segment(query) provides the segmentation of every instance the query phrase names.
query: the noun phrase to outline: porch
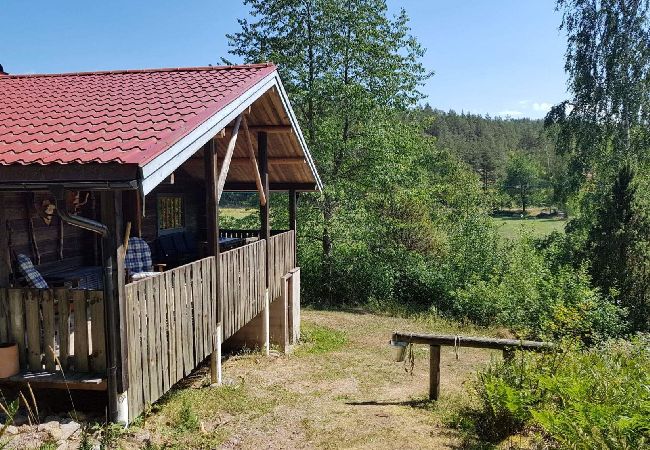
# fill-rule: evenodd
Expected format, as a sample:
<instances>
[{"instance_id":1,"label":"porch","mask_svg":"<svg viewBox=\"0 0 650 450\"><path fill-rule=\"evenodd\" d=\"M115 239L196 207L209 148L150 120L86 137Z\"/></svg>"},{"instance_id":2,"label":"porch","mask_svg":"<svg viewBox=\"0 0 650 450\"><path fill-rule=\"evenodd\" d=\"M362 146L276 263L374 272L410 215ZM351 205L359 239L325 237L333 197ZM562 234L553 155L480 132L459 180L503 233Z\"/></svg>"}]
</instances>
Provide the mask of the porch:
<instances>
[{"instance_id":1,"label":"porch","mask_svg":"<svg viewBox=\"0 0 650 450\"><path fill-rule=\"evenodd\" d=\"M127 347L128 386L125 397L129 417L135 418L215 351L216 347L247 325L273 303L285 305L285 319L273 325L287 330L282 337L275 335L275 344L282 346L290 345L297 334L292 310L299 309L299 269L295 269L295 232L290 230L221 253L216 257L206 257L141 280L125 284L125 328L123 345ZM0 289L0 342L17 342L21 373L0 381L0 385L25 386L28 382L32 388L107 391L107 385L106 334L104 292L68 288L38 289L14 287ZM267 297L266 270L269 269L269 288ZM266 334L272 325L266 323ZM260 348L269 343L258 342ZM217 265L221 268L217 280Z\"/></svg>"}]
</instances>

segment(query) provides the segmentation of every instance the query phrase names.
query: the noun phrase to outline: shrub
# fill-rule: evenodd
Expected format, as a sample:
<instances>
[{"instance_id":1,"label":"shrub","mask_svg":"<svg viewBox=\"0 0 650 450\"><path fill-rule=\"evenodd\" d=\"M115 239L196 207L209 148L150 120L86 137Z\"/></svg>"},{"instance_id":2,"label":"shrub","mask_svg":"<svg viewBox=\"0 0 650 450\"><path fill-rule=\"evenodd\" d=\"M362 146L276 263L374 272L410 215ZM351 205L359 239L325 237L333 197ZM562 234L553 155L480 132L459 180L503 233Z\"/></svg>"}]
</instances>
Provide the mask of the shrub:
<instances>
[{"instance_id":1,"label":"shrub","mask_svg":"<svg viewBox=\"0 0 650 450\"><path fill-rule=\"evenodd\" d=\"M479 400L478 410L473 412L475 416L475 432L484 439L496 442L527 427L540 429L547 440L564 448L586 449L599 448L624 449L637 449L650 447L650 371L650 338L640 336L632 341L612 341L590 349L565 348L564 352L544 355L520 353L510 365L494 361L490 367L479 375L475 391Z\"/></svg>"}]
</instances>

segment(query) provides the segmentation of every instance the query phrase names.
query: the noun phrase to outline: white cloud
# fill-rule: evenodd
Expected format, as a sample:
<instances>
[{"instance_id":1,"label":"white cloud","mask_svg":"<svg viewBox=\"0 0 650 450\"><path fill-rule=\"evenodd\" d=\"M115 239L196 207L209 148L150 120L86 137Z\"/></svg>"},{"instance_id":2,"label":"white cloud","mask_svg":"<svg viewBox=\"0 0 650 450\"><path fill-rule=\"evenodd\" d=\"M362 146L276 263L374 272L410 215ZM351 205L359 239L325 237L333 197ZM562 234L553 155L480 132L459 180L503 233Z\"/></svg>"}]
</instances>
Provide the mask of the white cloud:
<instances>
[{"instance_id":1,"label":"white cloud","mask_svg":"<svg viewBox=\"0 0 650 450\"><path fill-rule=\"evenodd\" d=\"M515 110L505 110L497 113L498 116L508 117L508 116L512 117L519 116L523 115L523 112Z\"/></svg>"},{"instance_id":2,"label":"white cloud","mask_svg":"<svg viewBox=\"0 0 650 450\"><path fill-rule=\"evenodd\" d=\"M546 112L550 110L552 106L552 104L547 102L533 102L532 105L533 110L537 111Z\"/></svg>"}]
</instances>

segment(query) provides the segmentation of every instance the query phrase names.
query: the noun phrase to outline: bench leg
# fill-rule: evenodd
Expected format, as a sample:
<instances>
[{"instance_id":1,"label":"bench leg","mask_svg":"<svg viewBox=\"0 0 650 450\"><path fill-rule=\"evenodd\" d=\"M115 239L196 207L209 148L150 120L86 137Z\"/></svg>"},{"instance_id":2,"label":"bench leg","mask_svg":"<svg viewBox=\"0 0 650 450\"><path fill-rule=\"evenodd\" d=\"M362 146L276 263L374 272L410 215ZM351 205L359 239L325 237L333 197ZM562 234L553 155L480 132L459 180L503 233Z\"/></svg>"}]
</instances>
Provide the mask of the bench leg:
<instances>
[{"instance_id":1,"label":"bench leg","mask_svg":"<svg viewBox=\"0 0 650 450\"><path fill-rule=\"evenodd\" d=\"M439 396L440 384L440 355L441 347L438 345L430 345L430 367L429 400L438 400Z\"/></svg>"}]
</instances>

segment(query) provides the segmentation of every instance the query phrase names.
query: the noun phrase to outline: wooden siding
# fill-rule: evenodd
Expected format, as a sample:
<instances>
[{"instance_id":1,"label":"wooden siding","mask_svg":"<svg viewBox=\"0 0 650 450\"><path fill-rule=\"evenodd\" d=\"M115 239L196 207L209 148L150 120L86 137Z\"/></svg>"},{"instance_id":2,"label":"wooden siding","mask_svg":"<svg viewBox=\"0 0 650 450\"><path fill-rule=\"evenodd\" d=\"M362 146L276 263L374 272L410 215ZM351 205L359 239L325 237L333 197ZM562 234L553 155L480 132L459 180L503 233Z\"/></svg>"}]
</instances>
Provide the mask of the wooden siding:
<instances>
[{"instance_id":1,"label":"wooden siding","mask_svg":"<svg viewBox=\"0 0 650 450\"><path fill-rule=\"evenodd\" d=\"M9 192L2 192L0 196L0 201L7 222L0 224L0 234L5 234L11 245L11 249L16 253L23 253L30 257L35 265L55 262L61 259L84 257L84 262L89 265L94 264L94 255L87 250L93 248L93 233L60 222L58 215L54 214L49 225L36 213L37 209L41 210L43 201L48 200L53 202L52 196L46 192L25 193ZM88 217L92 217L92 200L90 196L88 202L84 207L82 214ZM0 249L0 257L10 259L8 246Z\"/></svg>"},{"instance_id":2,"label":"wooden siding","mask_svg":"<svg viewBox=\"0 0 650 450\"><path fill-rule=\"evenodd\" d=\"M58 370L80 372L105 372L106 366L103 291L73 290L64 288L50 289L10 289L0 289L0 342L14 342L18 344L21 369L33 372L50 372Z\"/></svg>"}]
</instances>

